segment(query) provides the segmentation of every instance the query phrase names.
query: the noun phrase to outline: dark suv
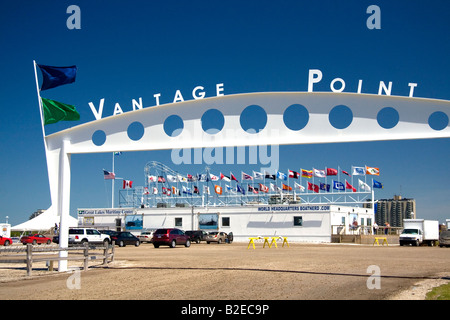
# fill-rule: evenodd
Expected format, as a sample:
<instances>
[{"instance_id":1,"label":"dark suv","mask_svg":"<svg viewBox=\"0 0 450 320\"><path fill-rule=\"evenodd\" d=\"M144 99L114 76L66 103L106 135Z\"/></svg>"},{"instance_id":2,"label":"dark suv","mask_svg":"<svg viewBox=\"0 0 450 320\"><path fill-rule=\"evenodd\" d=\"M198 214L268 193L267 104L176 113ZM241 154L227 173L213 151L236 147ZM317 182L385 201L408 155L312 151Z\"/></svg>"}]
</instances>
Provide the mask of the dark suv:
<instances>
[{"instance_id":1,"label":"dark suv","mask_svg":"<svg viewBox=\"0 0 450 320\"><path fill-rule=\"evenodd\" d=\"M187 247L190 247L191 242L188 236L181 230L174 228L162 228L156 230L153 235L153 244L156 249L161 245L167 245L173 248L178 244L183 244Z\"/></svg>"},{"instance_id":2,"label":"dark suv","mask_svg":"<svg viewBox=\"0 0 450 320\"><path fill-rule=\"evenodd\" d=\"M205 231L201 230L192 230L190 231L186 231L185 234L189 236L192 243L193 242L200 243L200 241L206 241L206 238L207 234Z\"/></svg>"}]
</instances>

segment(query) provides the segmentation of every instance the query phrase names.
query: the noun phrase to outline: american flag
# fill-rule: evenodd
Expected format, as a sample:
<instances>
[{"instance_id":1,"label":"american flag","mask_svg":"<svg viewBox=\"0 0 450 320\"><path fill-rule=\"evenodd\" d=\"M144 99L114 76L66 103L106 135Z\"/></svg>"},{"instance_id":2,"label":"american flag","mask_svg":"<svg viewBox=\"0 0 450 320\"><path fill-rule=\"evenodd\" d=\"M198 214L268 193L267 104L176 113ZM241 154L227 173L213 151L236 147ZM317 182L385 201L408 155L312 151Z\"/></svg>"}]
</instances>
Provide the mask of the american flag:
<instances>
[{"instance_id":1,"label":"american flag","mask_svg":"<svg viewBox=\"0 0 450 320\"><path fill-rule=\"evenodd\" d=\"M108 179L115 179L115 174L113 172L109 172L105 170L103 170L104 174L104 178L105 180Z\"/></svg>"},{"instance_id":2,"label":"american flag","mask_svg":"<svg viewBox=\"0 0 450 320\"><path fill-rule=\"evenodd\" d=\"M245 174L247 173L242 172L242 180L253 180L253 177L251 175Z\"/></svg>"}]
</instances>

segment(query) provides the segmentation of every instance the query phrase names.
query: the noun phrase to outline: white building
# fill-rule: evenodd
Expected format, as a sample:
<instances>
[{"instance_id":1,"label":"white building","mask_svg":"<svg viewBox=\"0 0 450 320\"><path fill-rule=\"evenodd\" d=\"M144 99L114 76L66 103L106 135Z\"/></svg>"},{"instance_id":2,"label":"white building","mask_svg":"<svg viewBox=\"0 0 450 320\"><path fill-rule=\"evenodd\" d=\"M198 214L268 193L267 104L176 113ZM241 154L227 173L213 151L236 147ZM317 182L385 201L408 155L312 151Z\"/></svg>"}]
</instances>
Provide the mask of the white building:
<instances>
[{"instance_id":1,"label":"white building","mask_svg":"<svg viewBox=\"0 0 450 320\"><path fill-rule=\"evenodd\" d=\"M287 236L290 242L331 242L331 235L344 228L349 234L351 226L357 225L363 227L362 230L369 230L374 220L374 214L372 209L368 208L353 207L327 204L295 204L291 205L263 205L227 206L188 207L117 209L78 209L79 225L85 225L94 226L100 229L118 229L130 231L137 234L146 229L155 229L163 227L170 228L178 228L184 230L202 230L209 231L218 230L233 234L235 241L248 241L248 237L265 236Z\"/></svg>"}]
</instances>

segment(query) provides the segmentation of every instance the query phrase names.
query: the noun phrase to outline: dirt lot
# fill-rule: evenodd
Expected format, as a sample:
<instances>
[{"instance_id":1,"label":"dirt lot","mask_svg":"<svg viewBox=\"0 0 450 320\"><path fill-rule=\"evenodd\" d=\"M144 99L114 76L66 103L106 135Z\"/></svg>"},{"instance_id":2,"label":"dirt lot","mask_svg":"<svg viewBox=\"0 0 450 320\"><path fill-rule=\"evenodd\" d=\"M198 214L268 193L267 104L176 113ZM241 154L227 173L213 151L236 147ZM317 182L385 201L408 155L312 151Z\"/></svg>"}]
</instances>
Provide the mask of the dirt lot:
<instances>
[{"instance_id":1,"label":"dirt lot","mask_svg":"<svg viewBox=\"0 0 450 320\"><path fill-rule=\"evenodd\" d=\"M323 244L290 244L290 247L264 248L261 242L254 249L247 249L247 243L217 244L200 243L187 248L181 246L173 249L166 247L156 249L150 244L143 244L139 247L130 246L116 249L115 261L105 268L96 266L84 272L70 273L44 272L45 264L36 265L37 269L33 271L33 277L26 279L24 265L13 269L11 265L0 264L0 293L3 299L77 299L86 300L96 299L119 300L135 299L244 300L298 300L322 299L329 300L342 299L346 300L421 299L428 288L450 282L450 249L434 247L415 247ZM370 265L379 270L381 277L375 277ZM70 262L70 266L81 267L81 262ZM155 288L163 294L155 295ZM375 288L369 290L368 283Z\"/></svg>"}]
</instances>

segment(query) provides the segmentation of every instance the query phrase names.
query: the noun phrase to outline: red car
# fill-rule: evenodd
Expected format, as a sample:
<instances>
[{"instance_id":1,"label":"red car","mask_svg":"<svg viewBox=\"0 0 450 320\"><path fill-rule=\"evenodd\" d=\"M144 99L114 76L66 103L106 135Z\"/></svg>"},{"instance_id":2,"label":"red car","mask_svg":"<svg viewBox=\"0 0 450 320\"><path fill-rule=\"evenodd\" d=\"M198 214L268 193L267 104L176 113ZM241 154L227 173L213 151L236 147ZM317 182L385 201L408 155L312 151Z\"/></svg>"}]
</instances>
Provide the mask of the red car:
<instances>
[{"instance_id":1,"label":"red car","mask_svg":"<svg viewBox=\"0 0 450 320\"><path fill-rule=\"evenodd\" d=\"M13 243L11 242L13 242L11 238L0 236L0 245L8 246L9 245Z\"/></svg>"},{"instance_id":2,"label":"red car","mask_svg":"<svg viewBox=\"0 0 450 320\"><path fill-rule=\"evenodd\" d=\"M24 245L28 243L32 243L33 245L38 244L43 244L41 243L50 244L52 241L53 240L40 234L33 234L35 235L27 236L22 236L20 240Z\"/></svg>"},{"instance_id":3,"label":"red car","mask_svg":"<svg viewBox=\"0 0 450 320\"><path fill-rule=\"evenodd\" d=\"M190 238L183 231L175 228L165 228L163 229L159 229L154 232L153 237L153 244L155 248L159 248L160 245L167 245L173 249L177 244L184 244L186 248L191 246Z\"/></svg>"}]
</instances>

